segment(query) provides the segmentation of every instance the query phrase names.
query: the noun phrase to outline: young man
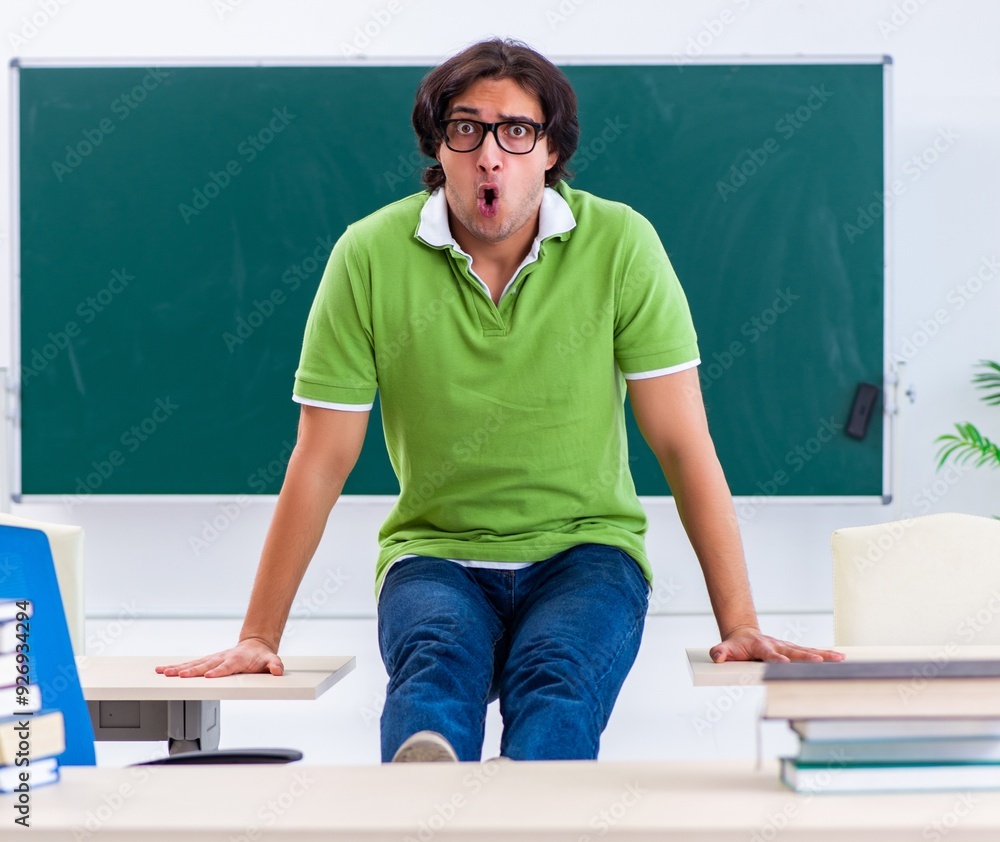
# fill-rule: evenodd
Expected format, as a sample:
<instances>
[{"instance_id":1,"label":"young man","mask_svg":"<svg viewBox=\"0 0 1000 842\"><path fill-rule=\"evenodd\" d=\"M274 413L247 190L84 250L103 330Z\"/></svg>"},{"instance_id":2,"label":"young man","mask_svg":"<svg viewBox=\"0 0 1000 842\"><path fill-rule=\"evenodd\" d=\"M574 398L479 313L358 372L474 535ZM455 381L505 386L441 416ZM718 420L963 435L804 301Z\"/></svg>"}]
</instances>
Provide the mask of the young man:
<instances>
[{"instance_id":1,"label":"young man","mask_svg":"<svg viewBox=\"0 0 1000 842\"><path fill-rule=\"evenodd\" d=\"M310 313L293 394L302 407L299 435L267 539L239 643L231 650L157 671L183 676L283 670L277 648L293 599L331 510L360 451L376 389L380 395L387 445L402 493L382 528L376 574L379 644L390 679L382 720L382 759L479 759L487 705L498 697L504 724L501 754L514 759L594 759L616 697L638 651L652 574L643 543L647 523L629 475L623 406L626 388L638 425L661 465L702 568L723 641L711 650L715 660L840 658L760 634L730 495L709 434L696 373L697 345L685 298L653 228L631 208L569 188L563 178L579 137L575 96L563 72L525 45L496 39L475 44L427 74L417 93L413 122L423 151L438 162L424 173L428 191L397 201L349 227L334 249Z\"/></svg>"}]
</instances>

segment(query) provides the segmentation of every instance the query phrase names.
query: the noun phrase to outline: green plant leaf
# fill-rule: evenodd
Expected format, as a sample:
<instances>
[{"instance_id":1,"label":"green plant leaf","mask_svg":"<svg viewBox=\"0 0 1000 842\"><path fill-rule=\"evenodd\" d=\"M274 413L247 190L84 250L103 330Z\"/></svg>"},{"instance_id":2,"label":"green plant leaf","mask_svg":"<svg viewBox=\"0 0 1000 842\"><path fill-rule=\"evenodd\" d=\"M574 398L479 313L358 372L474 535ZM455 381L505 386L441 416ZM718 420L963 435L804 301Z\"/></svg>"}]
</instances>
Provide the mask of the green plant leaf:
<instances>
[{"instance_id":1,"label":"green plant leaf","mask_svg":"<svg viewBox=\"0 0 1000 842\"><path fill-rule=\"evenodd\" d=\"M938 459L937 470L941 469L950 457L957 464L965 464L973 460L976 467L990 464L994 467L1000 466L1000 446L982 435L973 423L955 424L957 435L949 434L936 437L935 442L941 445L937 454Z\"/></svg>"},{"instance_id":2,"label":"green plant leaf","mask_svg":"<svg viewBox=\"0 0 1000 842\"><path fill-rule=\"evenodd\" d=\"M1000 406L1000 363L988 360L979 360L979 366L985 370L976 374L973 381L977 389L986 391L986 395L981 395L981 399L989 405Z\"/></svg>"}]
</instances>

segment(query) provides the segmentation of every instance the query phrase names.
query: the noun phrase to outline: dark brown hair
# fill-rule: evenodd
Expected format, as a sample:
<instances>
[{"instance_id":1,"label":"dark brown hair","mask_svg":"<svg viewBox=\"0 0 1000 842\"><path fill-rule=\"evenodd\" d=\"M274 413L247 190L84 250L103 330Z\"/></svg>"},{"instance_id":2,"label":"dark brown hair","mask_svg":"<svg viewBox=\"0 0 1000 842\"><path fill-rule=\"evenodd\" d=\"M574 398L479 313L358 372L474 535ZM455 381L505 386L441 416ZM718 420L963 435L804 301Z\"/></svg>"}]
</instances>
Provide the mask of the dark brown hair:
<instances>
[{"instance_id":1,"label":"dark brown hair","mask_svg":"<svg viewBox=\"0 0 1000 842\"><path fill-rule=\"evenodd\" d=\"M558 154L556 162L546 173L545 186L553 186L563 178L572 177L566 166L576 149L579 138L576 95L564 73L550 61L522 42L509 39L494 38L476 43L450 58L427 74L418 86L412 120L421 153L434 159L443 137L439 124L451 100L481 79L511 79L537 98L543 110L543 120L547 125L544 135ZM436 163L423 171L423 182L429 192L445 184L445 174L440 164Z\"/></svg>"}]
</instances>

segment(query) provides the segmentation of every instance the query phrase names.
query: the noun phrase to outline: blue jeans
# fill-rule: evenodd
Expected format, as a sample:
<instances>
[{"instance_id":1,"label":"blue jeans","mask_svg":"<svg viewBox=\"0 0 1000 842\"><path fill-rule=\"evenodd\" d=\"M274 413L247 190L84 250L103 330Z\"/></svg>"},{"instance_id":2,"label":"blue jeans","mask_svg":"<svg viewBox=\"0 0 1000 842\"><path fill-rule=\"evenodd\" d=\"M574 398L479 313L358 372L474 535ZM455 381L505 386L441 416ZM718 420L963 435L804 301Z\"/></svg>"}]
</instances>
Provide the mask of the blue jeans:
<instances>
[{"instance_id":1,"label":"blue jeans","mask_svg":"<svg viewBox=\"0 0 1000 842\"><path fill-rule=\"evenodd\" d=\"M636 561L618 548L589 544L576 546L549 559L518 570L470 569L444 559L424 556L399 561L390 568L382 588L378 609L379 648L390 678L381 723L382 759L388 762L404 739L419 730L434 730L447 737L463 762L481 759L487 703L499 698L503 725L501 755L519 760L594 759L617 695L638 652L648 601L648 585Z\"/></svg>"}]
</instances>

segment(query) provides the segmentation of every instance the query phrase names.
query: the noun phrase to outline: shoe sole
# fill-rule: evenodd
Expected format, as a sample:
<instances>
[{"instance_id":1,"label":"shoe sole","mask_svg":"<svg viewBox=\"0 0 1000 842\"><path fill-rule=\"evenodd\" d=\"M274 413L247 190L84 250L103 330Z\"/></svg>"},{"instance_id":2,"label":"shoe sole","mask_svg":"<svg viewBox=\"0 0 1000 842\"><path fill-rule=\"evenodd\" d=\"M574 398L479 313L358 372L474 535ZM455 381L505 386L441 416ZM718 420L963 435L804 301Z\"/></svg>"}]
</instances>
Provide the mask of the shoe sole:
<instances>
[{"instance_id":1,"label":"shoe sole","mask_svg":"<svg viewBox=\"0 0 1000 842\"><path fill-rule=\"evenodd\" d=\"M453 750L444 738L436 734L432 736L414 736L405 741L393 757L392 762L457 762L458 759Z\"/></svg>"}]
</instances>

